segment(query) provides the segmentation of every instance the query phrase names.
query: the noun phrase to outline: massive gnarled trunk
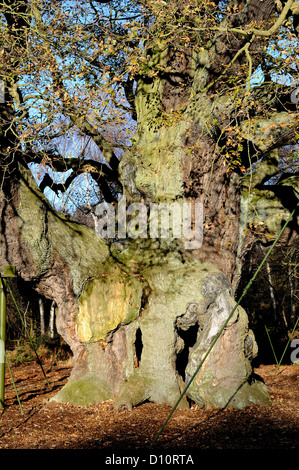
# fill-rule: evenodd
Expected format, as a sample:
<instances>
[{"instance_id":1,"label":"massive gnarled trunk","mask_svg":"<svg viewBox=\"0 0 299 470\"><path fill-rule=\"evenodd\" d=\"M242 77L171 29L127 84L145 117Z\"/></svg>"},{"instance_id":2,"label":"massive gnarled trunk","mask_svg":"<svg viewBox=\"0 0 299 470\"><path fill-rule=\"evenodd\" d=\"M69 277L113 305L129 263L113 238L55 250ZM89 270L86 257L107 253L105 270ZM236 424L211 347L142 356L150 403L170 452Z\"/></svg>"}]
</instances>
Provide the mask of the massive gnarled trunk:
<instances>
[{"instance_id":1,"label":"massive gnarled trunk","mask_svg":"<svg viewBox=\"0 0 299 470\"><path fill-rule=\"evenodd\" d=\"M39 293L55 300L58 306L57 329L74 351L74 368L69 382L55 398L58 400L87 404L117 397L116 405L130 407L146 400L174 405L181 393L184 383L191 375L233 308L234 302L231 286L226 276L210 263L195 260L189 255L184 253L174 241L143 240L112 244L110 248L89 228L77 224L54 212L39 190L30 173L20 167L20 171L13 183L4 187L5 193L1 199L1 221L5 229L1 235L1 261L14 264L24 279L30 281ZM250 403L267 403L267 393L262 383L251 381L251 360L257 352L253 335L248 328L247 316L242 308L238 308L189 392L191 398L203 406L224 406L228 403L240 407ZM184 333L193 331L196 335L190 354L186 353L191 345L184 339ZM179 365L179 358L185 348L185 366ZM189 406L184 399L180 406Z\"/></svg>"},{"instance_id":2,"label":"massive gnarled trunk","mask_svg":"<svg viewBox=\"0 0 299 470\"><path fill-rule=\"evenodd\" d=\"M203 38L199 37L195 27L193 41L176 37L172 44L154 39L155 46L149 48L144 74L141 67L138 71L135 105L137 128L133 146L122 157L119 167L119 178L123 191L123 202L144 204L149 212L152 204L176 204L181 208L187 203L200 203L203 207L202 245L189 250L183 237L129 237L103 241L94 231L55 212L39 189L27 167L30 162L43 163L43 157L33 152L28 159L21 153L22 145L15 144L17 132L9 132L15 116L7 100L3 121L7 127L3 147L7 162L2 165L0 212L1 221L0 262L16 266L18 274L41 294L57 303L57 330L71 347L74 354L74 367L69 381L54 399L86 405L115 397L117 407L131 407L146 400L174 405L235 306L235 291L240 273L239 263L243 242L241 209L246 203L241 201L241 163L249 169L251 155L266 162L268 177L274 150L296 136L296 115L283 110L274 85L273 91L261 86L252 91L250 105L244 83L249 82L252 65L257 67L265 46L258 41L268 35L267 28L272 24L275 1L241 1L230 15L219 13L220 28L202 29ZM186 394L192 400L204 407L245 406L252 403L263 404L270 402L266 387L253 377L251 363L257 352L257 346L244 309L238 306ZM80 131L91 137L98 146L110 165L110 170L93 161L101 184L106 176L110 178L118 165L110 143L101 136L85 117L75 112L58 67L54 66L53 83L62 105L62 111ZM74 165L78 174L83 171L80 162L49 154L55 170L61 171L65 164ZM35 16L42 31L45 27L39 14ZM235 165L228 165L230 154L238 161ZM249 188L247 203L253 197L253 187ZM188 407L186 396L180 403L180 407ZM261 34L255 29L251 30L252 24L262 28ZM272 100L270 112L268 105L269 92ZM266 178L260 173L260 184Z\"/></svg>"},{"instance_id":3,"label":"massive gnarled trunk","mask_svg":"<svg viewBox=\"0 0 299 470\"><path fill-rule=\"evenodd\" d=\"M129 238L106 243L90 229L55 213L39 190L29 171L19 165L10 184L5 180L1 202L1 260L16 266L23 279L30 281L39 293L56 301L58 307L57 329L74 351L74 368L69 382L54 399L82 404L94 403L110 398L116 398L116 406L129 408L146 400L173 406L235 305L233 284L237 275L237 250L239 238L240 188L234 175L227 171L214 139L205 132L200 115L209 111L207 102L199 97L195 105L190 98L200 79L195 74L185 107L171 123L167 122L171 112L185 100L168 97L168 82L160 78L139 82L135 99L139 125L135 145L122 158L119 171L126 201L142 202L149 208L151 203L170 203L202 202L204 212L202 248L195 250L186 250L185 240L178 238ZM268 404L268 394L264 385L252 378L251 360L257 353L257 346L244 309L238 307L187 393L189 398L204 407L245 406L251 403ZM186 396L180 403L180 407L189 407Z\"/></svg>"}]
</instances>

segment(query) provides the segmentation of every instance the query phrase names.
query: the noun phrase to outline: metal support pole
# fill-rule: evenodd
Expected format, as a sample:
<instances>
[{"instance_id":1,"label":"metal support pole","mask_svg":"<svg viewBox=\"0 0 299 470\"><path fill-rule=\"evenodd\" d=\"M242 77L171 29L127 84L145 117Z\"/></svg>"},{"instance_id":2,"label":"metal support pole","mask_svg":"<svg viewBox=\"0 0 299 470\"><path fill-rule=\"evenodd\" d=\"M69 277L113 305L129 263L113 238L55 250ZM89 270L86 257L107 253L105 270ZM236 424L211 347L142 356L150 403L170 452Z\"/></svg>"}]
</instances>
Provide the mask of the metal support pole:
<instances>
[{"instance_id":1,"label":"metal support pole","mask_svg":"<svg viewBox=\"0 0 299 470\"><path fill-rule=\"evenodd\" d=\"M6 289L7 285L6 280L7 277L16 277L15 270L15 266L7 266L3 267L0 267L0 409L4 407L5 381L5 350L6 328Z\"/></svg>"},{"instance_id":2,"label":"metal support pole","mask_svg":"<svg viewBox=\"0 0 299 470\"><path fill-rule=\"evenodd\" d=\"M6 280L1 275L0 280L0 409L4 407L4 401L5 379L5 346L6 324Z\"/></svg>"}]
</instances>

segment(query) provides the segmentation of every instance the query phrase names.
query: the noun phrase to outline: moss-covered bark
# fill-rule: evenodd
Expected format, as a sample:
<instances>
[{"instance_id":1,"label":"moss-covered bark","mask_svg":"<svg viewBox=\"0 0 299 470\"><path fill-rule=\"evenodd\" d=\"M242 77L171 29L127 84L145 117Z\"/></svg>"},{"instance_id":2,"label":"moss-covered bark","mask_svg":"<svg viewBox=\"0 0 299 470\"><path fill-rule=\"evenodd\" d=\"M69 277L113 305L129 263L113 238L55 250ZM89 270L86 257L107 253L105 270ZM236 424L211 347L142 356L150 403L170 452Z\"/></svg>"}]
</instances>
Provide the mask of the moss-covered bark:
<instances>
[{"instance_id":1,"label":"moss-covered bark","mask_svg":"<svg viewBox=\"0 0 299 470\"><path fill-rule=\"evenodd\" d=\"M74 353L74 368L68 383L54 399L85 405L115 397L117 407L131 407L146 400L171 405L175 404L187 380L225 321L234 305L232 285L237 273L236 263L239 240L240 202L240 183L236 174L228 171L219 148L217 120L222 114L233 110L235 104L223 97L209 99L201 91L207 83L207 70L215 52L194 54L186 45L189 59L182 63L173 57L178 73L174 78L159 74L139 80L136 95L138 126L134 145L122 158L118 171L127 201L143 202L148 208L151 203L200 202L204 208L203 246L197 251L186 251L182 239L162 238L128 239L107 244L91 230L54 212L39 190L29 173L20 167L12 189L13 194L0 203L5 228L1 242L6 251L1 259L15 265L24 278L33 281L38 292L55 300L58 306L57 329L70 345ZM250 403L265 403L268 399L264 388L251 382L251 360L257 352L254 337L248 326L246 313L240 308L225 330L188 394L191 399L205 407L230 405L242 407ZM187 332L194 326L198 328L197 339L191 350L178 334L181 327ZM171 53L162 47L151 56L160 66L167 65ZM178 370L177 357L184 348L188 351L184 373ZM8 237L13 231L18 234L18 242L11 242ZM186 397L179 405L188 407ZM12 190L6 187L6 195Z\"/></svg>"},{"instance_id":2,"label":"moss-covered bark","mask_svg":"<svg viewBox=\"0 0 299 470\"><path fill-rule=\"evenodd\" d=\"M177 358L184 345L178 331L177 321L185 316L190 305L196 306L198 314L193 320L199 329L198 341L187 358L186 377L191 372L193 365L208 347L210 339L215 335L229 314L233 303L230 283L235 256L234 247L239 235L233 230L239 219L233 208L238 204L238 187L221 168L221 160L211 160L216 145L210 147L208 136L198 138L194 135L201 127L194 108L195 123L188 127L189 111L176 117L173 122L167 122L167 109L157 112L165 84L158 78L150 84L140 84L137 95L140 117L135 146L122 158L120 170L125 196L131 201L178 203L194 201L191 188L186 192L186 185L194 160L188 161L188 145L203 145L206 156L201 186L208 184L206 193L201 189L197 201L203 202L207 218L219 239L214 240L210 225L204 233L205 245L200 253L203 259L197 259L194 253L184 249L183 239L128 239L108 245L90 229L76 223L53 211L28 172L21 168L10 201L2 203L2 219L15 228L6 230L1 245L8 247L3 260L15 265L23 277L35 283L35 288L44 295L55 300L58 306L57 329L74 351L74 368L68 384L56 395L55 400L87 405L110 398L116 398L116 406L129 408L146 400L171 405L175 404L185 384L184 379L177 369ZM225 333L212 356L201 383L196 382L189 397L204 406L222 406L225 400L234 395L238 387L249 382L251 373L250 361L244 352L247 338L252 336L248 331L243 312L234 321L238 326L231 329L231 340L227 343L229 333ZM248 387L247 398L234 396L233 405L238 406L259 401L256 390ZM215 300L210 297L208 279L219 276L220 281L216 285ZM9 230L15 230L19 237L18 244L8 242ZM237 350L233 367L230 367L230 343ZM222 275L218 268L225 265L229 279ZM217 369L219 359L225 364L220 375ZM228 192L237 199L232 207L233 197L226 199ZM186 144L186 135L191 134L193 140ZM179 406L188 407L186 397ZM211 168L216 170L215 178L211 179ZM230 259L225 259L225 253L230 253ZM219 385L214 388L215 376ZM259 399L264 403L263 392Z\"/></svg>"},{"instance_id":3,"label":"moss-covered bark","mask_svg":"<svg viewBox=\"0 0 299 470\"><path fill-rule=\"evenodd\" d=\"M167 32L162 40L156 37L154 23L148 32L147 60L135 68L113 73L118 85L128 78L123 91L129 90L131 104L133 96L133 82L138 75L135 103L137 130L132 146L124 155L119 166L112 144L89 122L89 113L68 97L63 75L54 73L49 91L59 97L65 117L97 145L110 167L92 160L82 165L83 159L69 159L59 155L24 152L25 143L19 141L15 122L26 128L26 100L18 105L17 88L6 91L7 102L0 105L3 127L3 162L0 167L1 179L0 215L1 219L0 262L17 266L17 272L41 294L56 301L58 308L57 329L74 351L74 367L70 380L54 399L86 405L110 398L116 398L116 406L131 407L147 399L172 406L234 306L234 291L241 270L239 260L250 237L243 232L252 226L264 227L264 237L272 238L289 212L289 201L285 190L278 195L272 187L259 187L278 168L277 148L296 139L297 118L293 107L279 96L277 84L257 86L252 90L244 86L262 58L268 65L267 28L271 28L275 2L250 0L229 13L208 8L201 11L176 5L176 22L172 24L173 37ZM44 164L50 162L57 171L72 168L76 176L87 170L101 184L103 197L114 199L108 185L118 185L117 172L127 201L143 202L148 209L151 203L202 203L204 211L203 243L200 249L187 251L182 238L127 239L107 244L91 230L70 220L54 211L39 190L26 166L32 162ZM189 398L205 407L230 405L242 407L248 403L267 403L267 393L263 386L251 379L251 361L258 351L244 310L239 308L223 333L188 393ZM21 17L13 9L7 18L10 40L15 40L28 32L29 24L15 28ZM252 175L241 199L241 173L251 167L251 156L264 160L257 173ZM197 331L195 345L183 340L194 327ZM96 68L96 61L87 58L82 80L87 79L89 64ZM185 349L184 371L178 369L178 357ZM254 25L265 33L242 34ZM274 25L275 32L283 21L281 17ZM42 16L37 13L37 23L42 26ZM216 16L221 27L213 28ZM185 29L181 38L179 21ZM19 60L9 61L16 66ZM288 186L287 180L279 188ZM123 48L118 57L123 59ZM180 406L187 406L187 399Z\"/></svg>"}]
</instances>

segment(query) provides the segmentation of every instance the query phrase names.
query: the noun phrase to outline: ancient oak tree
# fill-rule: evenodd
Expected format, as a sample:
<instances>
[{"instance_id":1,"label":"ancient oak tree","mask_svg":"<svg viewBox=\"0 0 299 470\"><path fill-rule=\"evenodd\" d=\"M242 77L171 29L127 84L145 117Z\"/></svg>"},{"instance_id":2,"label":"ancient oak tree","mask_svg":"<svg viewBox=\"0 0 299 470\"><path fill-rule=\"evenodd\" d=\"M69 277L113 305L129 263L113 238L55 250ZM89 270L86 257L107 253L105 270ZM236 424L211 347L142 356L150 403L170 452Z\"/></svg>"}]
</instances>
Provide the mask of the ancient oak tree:
<instances>
[{"instance_id":1,"label":"ancient oak tree","mask_svg":"<svg viewBox=\"0 0 299 470\"><path fill-rule=\"evenodd\" d=\"M16 266L18 275L42 296L54 300L57 305L57 330L73 350L74 366L68 383L54 399L86 405L115 397L117 407L131 407L147 400L173 405L233 308L245 254L252 241L254 226L265 243L271 241L288 215L296 198L296 171L267 187L268 182L281 172L281 149L287 148L290 156L297 145L299 128L297 103L289 84L297 79L298 69L297 45L299 6L297 1L252 0L204 1L200 0L168 1L157 0L97 2L90 0L52 2L48 0L4 0L0 2L1 28L0 70L4 93L0 104L1 134L0 189L0 262ZM56 211L44 194L50 190L62 195L81 175L88 175L97 189L98 202L106 201L118 213L121 204L140 203L149 211L152 204L201 204L203 209L201 246L187 246L183 237L120 236L117 231L108 239L103 239L91 228ZM245 406L251 403L268 404L267 388L252 376L251 360L257 355L257 345L244 308L238 307L180 405L187 408L190 399L204 407ZM295 219L287 234L290 240L295 235L297 227ZM57 175L67 175L59 182Z\"/></svg>"}]
</instances>

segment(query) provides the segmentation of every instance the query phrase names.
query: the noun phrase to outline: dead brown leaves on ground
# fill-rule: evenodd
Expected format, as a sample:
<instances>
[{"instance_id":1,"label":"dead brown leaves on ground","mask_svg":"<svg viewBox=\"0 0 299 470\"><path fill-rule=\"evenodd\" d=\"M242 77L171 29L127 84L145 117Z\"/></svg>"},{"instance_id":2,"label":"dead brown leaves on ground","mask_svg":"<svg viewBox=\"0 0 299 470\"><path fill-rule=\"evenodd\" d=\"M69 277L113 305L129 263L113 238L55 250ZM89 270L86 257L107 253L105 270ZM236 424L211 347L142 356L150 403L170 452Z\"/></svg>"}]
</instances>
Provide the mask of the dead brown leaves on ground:
<instances>
[{"instance_id":1,"label":"dead brown leaves on ground","mask_svg":"<svg viewBox=\"0 0 299 470\"><path fill-rule=\"evenodd\" d=\"M60 404L50 400L67 381L71 370L70 364L61 362L47 373L50 388L46 383L39 365L34 361L11 368L25 416L22 416L9 373L6 377L6 386L5 409L0 411L0 449L148 449L171 410L171 407L149 403L144 403L131 411L115 410L113 400L85 408L69 404ZM156 448L167 450L200 449L299 449L299 367L295 365L281 366L278 372L273 364L258 367L256 373L265 381L271 395L272 403L269 407L250 406L242 410L229 409L219 410L200 410L196 406L186 411L176 410L157 442ZM46 371L49 364L44 364Z\"/></svg>"}]
</instances>

